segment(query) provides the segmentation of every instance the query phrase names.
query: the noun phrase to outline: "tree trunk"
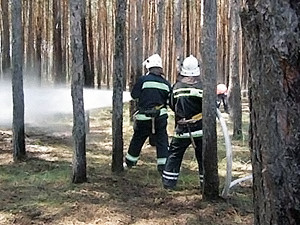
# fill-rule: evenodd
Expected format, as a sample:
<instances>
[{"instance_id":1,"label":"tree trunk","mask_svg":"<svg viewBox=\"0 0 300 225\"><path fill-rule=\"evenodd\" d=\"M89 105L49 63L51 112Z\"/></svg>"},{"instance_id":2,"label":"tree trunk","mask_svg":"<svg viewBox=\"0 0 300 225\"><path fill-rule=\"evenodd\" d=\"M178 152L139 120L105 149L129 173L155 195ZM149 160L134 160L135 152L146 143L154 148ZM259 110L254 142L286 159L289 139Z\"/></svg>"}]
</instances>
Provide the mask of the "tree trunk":
<instances>
[{"instance_id":1,"label":"tree trunk","mask_svg":"<svg viewBox=\"0 0 300 225\"><path fill-rule=\"evenodd\" d=\"M229 94L228 98L230 115L233 122L233 139L240 139L242 135L242 121L241 98L241 93L239 73L239 30L240 24L239 20L240 4L240 0L231 0L230 3L230 40L229 63L230 66L229 71L229 75L230 79L229 84Z\"/></svg>"},{"instance_id":2,"label":"tree trunk","mask_svg":"<svg viewBox=\"0 0 300 225\"><path fill-rule=\"evenodd\" d=\"M37 81L37 85L41 86L42 76L42 64L41 66L42 60L42 31L43 27L42 22L42 1L38 1L37 8L38 6L38 14L36 18L36 35L35 52L36 50L35 57L35 63L36 67L35 69L37 73L36 75L37 75L36 79Z\"/></svg>"},{"instance_id":3,"label":"tree trunk","mask_svg":"<svg viewBox=\"0 0 300 225\"><path fill-rule=\"evenodd\" d=\"M204 0L204 6L203 13L204 11L203 42L202 50L203 64L203 76L204 80L203 87L203 132L203 155L204 179L203 198L208 200L213 199L217 199L219 195L218 161L217 154L216 115L216 91L217 63L217 51L215 47L217 44L217 7L216 0Z\"/></svg>"},{"instance_id":4,"label":"tree trunk","mask_svg":"<svg viewBox=\"0 0 300 225\"><path fill-rule=\"evenodd\" d=\"M65 74L62 73L62 63L63 65L62 56L62 48L61 27L61 3L60 5L61 0L53 0L53 49L53 58L54 78L55 84L65 84L66 82L66 78Z\"/></svg>"},{"instance_id":5,"label":"tree trunk","mask_svg":"<svg viewBox=\"0 0 300 225\"><path fill-rule=\"evenodd\" d=\"M149 55L149 40L150 32L149 34L151 23L151 21L149 19L149 5L151 2L151 0L149 2L149 0L147 1L143 1L142 4L142 12L143 18L144 18L142 22L144 30L143 28L143 32L142 36L143 40L143 48L144 54L145 56Z\"/></svg>"},{"instance_id":6,"label":"tree trunk","mask_svg":"<svg viewBox=\"0 0 300 225\"><path fill-rule=\"evenodd\" d=\"M270 0L260 1L255 1L247 1L246 8L242 14L243 28L248 57L249 71L249 84L250 114L251 125L250 130L250 143L252 159L253 175L254 204L255 224L300 225L300 116L300 54L300 47L299 42L300 38L299 19L300 6L298 1L274 1Z\"/></svg>"},{"instance_id":7,"label":"tree trunk","mask_svg":"<svg viewBox=\"0 0 300 225\"><path fill-rule=\"evenodd\" d=\"M70 36L69 31L69 22L70 24L69 17L69 8L68 6L69 4L67 0L63 0L62 10L63 14L63 20L62 18L63 24L62 22L63 27L62 32L62 44L63 42L62 49L62 57L64 62L67 62L62 65L62 73L65 74L66 78L66 82L69 83L70 81L70 70L69 66L70 62L70 55L69 50L70 52L69 39Z\"/></svg>"},{"instance_id":8,"label":"tree trunk","mask_svg":"<svg viewBox=\"0 0 300 225\"><path fill-rule=\"evenodd\" d=\"M144 0L140 0L137 4L137 10L136 31L136 53L136 74L137 78L136 79L143 75L143 69L142 62L144 61L143 58L143 34L142 17L142 8Z\"/></svg>"},{"instance_id":9,"label":"tree trunk","mask_svg":"<svg viewBox=\"0 0 300 225\"><path fill-rule=\"evenodd\" d=\"M225 18L225 13L224 14L225 8L222 0L218 0L219 2L220 7L218 9L218 23L217 28L218 28L217 32L218 44L218 62L219 62L217 66L217 83L222 83L227 85L225 77L224 69L225 49L225 34L224 30L225 26L225 19L227 16L227 14Z\"/></svg>"},{"instance_id":10,"label":"tree trunk","mask_svg":"<svg viewBox=\"0 0 300 225\"><path fill-rule=\"evenodd\" d=\"M123 171L123 84L123 77L125 74L124 68L126 68L124 64L125 60L125 33L126 11L126 0L117 0L116 4L116 14L115 37L115 43L114 66L114 70L113 93L113 108L112 123L113 143L112 166L112 172L119 173Z\"/></svg>"},{"instance_id":11,"label":"tree trunk","mask_svg":"<svg viewBox=\"0 0 300 225\"><path fill-rule=\"evenodd\" d=\"M86 19L86 1L83 1L82 5L83 9L83 17L81 22L82 28L81 27L82 32L83 58L83 62L84 82L84 86L87 87L93 87L94 85L94 74L92 74L90 64L90 60L88 52L87 32Z\"/></svg>"},{"instance_id":12,"label":"tree trunk","mask_svg":"<svg viewBox=\"0 0 300 225\"><path fill-rule=\"evenodd\" d=\"M182 1L180 0L175 0L174 5L174 14L175 12L174 19L174 28L175 44L175 48L176 66L176 73L178 74L180 71L180 66L183 59L182 52L183 51L182 44L181 22Z\"/></svg>"},{"instance_id":13,"label":"tree trunk","mask_svg":"<svg viewBox=\"0 0 300 225\"><path fill-rule=\"evenodd\" d=\"M3 32L1 34L1 47L2 63L2 67L3 77L5 78L9 78L10 76L9 71L11 63L10 60L10 41L9 22L8 4L8 0L1 0L2 18L2 28Z\"/></svg>"},{"instance_id":14,"label":"tree trunk","mask_svg":"<svg viewBox=\"0 0 300 225\"><path fill-rule=\"evenodd\" d=\"M172 79L173 71L173 65L172 61L174 52L174 46L173 29L174 31L172 24L173 7L173 3L171 1L169 11L167 15L168 15L168 19L170 22L168 27L167 28L166 32L168 32L169 36L168 40L169 44L168 52L167 57L166 63L167 62L170 62L168 63L167 63L165 69L167 69L166 78L167 80L171 80Z\"/></svg>"},{"instance_id":15,"label":"tree trunk","mask_svg":"<svg viewBox=\"0 0 300 225\"><path fill-rule=\"evenodd\" d=\"M12 140L13 148L13 157L14 161L22 160L26 158L25 140L24 117L24 102L23 79L23 46L22 13L22 7L21 0L12 0L12 14L11 12L12 18L12 83L13 105L13 142Z\"/></svg>"},{"instance_id":16,"label":"tree trunk","mask_svg":"<svg viewBox=\"0 0 300 225\"><path fill-rule=\"evenodd\" d=\"M164 12L165 8L165 4L164 0L158 0L157 13L158 18L157 21L157 30L156 28L157 33L156 38L157 43L156 47L156 53L158 53L161 57L162 45L163 27L165 14Z\"/></svg>"},{"instance_id":17,"label":"tree trunk","mask_svg":"<svg viewBox=\"0 0 300 225\"><path fill-rule=\"evenodd\" d=\"M34 66L33 64L34 46L34 15L33 10L34 12L33 5L34 7L33 1L28 1L26 7L26 13L25 17L27 21L28 25L27 26L27 32L25 38L26 51L25 62L25 69L26 73L24 74L32 74Z\"/></svg>"},{"instance_id":18,"label":"tree trunk","mask_svg":"<svg viewBox=\"0 0 300 225\"><path fill-rule=\"evenodd\" d=\"M131 34L134 38L132 41L132 46L136 46L133 48L136 48L132 51L131 64L132 62L131 80L129 85L130 91L131 91L134 84L135 84L139 77L143 75L143 68L142 64L143 60L143 35L142 18L142 11L143 1L145 0L139 0L141 1L137 1L137 2L133 8L134 9L135 7L135 20L134 17L131 21L135 23L130 26L133 26L136 30L132 29L132 34ZM132 116L133 114L136 110L136 105L135 101L130 101L130 112L131 120L133 119Z\"/></svg>"},{"instance_id":19,"label":"tree trunk","mask_svg":"<svg viewBox=\"0 0 300 225\"><path fill-rule=\"evenodd\" d=\"M106 23L104 24L105 30L105 39L104 43L105 47L105 64L104 62L105 68L105 72L104 77L105 75L107 89L110 89L110 76L109 78L110 70L110 39L110 28L109 30L110 13L107 11L110 9L110 5L109 5L111 1L106 0L106 18L105 16Z\"/></svg>"},{"instance_id":20,"label":"tree trunk","mask_svg":"<svg viewBox=\"0 0 300 225\"><path fill-rule=\"evenodd\" d=\"M50 36L51 29L48 28L51 27L52 27L51 22L50 16L51 12L50 7L50 3L47 1L42 1L46 4L44 6L44 10L45 24L44 22L45 30L45 38L44 49L44 70L46 75L46 79L48 79L50 76L50 55L49 51L50 44L48 43L51 43L50 38L51 34Z\"/></svg>"},{"instance_id":21,"label":"tree trunk","mask_svg":"<svg viewBox=\"0 0 300 225\"><path fill-rule=\"evenodd\" d=\"M90 72L91 80L90 87L94 87L95 69L95 65L94 60L95 62L94 51L94 37L93 33L94 33L92 16L92 2L93 1L89 0L88 20L89 21L88 26L89 27L88 31L89 41L88 39L89 50L90 68Z\"/></svg>"},{"instance_id":22,"label":"tree trunk","mask_svg":"<svg viewBox=\"0 0 300 225\"><path fill-rule=\"evenodd\" d=\"M130 66L131 64L131 69L129 81L129 91L131 91L133 87L136 82L137 74L136 75L137 69L137 56L136 58L137 50L139 50L135 47L136 45L136 39L137 35L136 30L137 26L136 21L137 9L137 5L135 4L130 4L130 14L129 12L130 20L130 30L131 46L132 46L130 54L131 61ZM136 109L135 101L131 100L133 101L130 101L129 112L130 116L130 120L133 121L133 115Z\"/></svg>"},{"instance_id":23,"label":"tree trunk","mask_svg":"<svg viewBox=\"0 0 300 225\"><path fill-rule=\"evenodd\" d=\"M74 145L73 166L73 170L72 183L81 183L87 181L86 170L86 141L85 118L84 108L83 93L84 78L83 69L83 49L82 28L82 24L84 19L83 12L84 7L83 6L83 0L70 0L70 10L71 32L71 41L72 63L71 67L72 79L72 83L71 90L73 106L73 131Z\"/></svg>"},{"instance_id":24,"label":"tree trunk","mask_svg":"<svg viewBox=\"0 0 300 225\"><path fill-rule=\"evenodd\" d=\"M101 9L97 16L98 34L99 35L97 51L97 88L100 89L101 89L102 85L103 73L103 55L105 42L103 40L105 37L105 29L102 23L103 19L104 21L106 20L102 18L104 17L105 19L106 15L106 14L104 10L103 11L104 6L103 5L103 1L98 1L98 8Z\"/></svg>"}]
</instances>

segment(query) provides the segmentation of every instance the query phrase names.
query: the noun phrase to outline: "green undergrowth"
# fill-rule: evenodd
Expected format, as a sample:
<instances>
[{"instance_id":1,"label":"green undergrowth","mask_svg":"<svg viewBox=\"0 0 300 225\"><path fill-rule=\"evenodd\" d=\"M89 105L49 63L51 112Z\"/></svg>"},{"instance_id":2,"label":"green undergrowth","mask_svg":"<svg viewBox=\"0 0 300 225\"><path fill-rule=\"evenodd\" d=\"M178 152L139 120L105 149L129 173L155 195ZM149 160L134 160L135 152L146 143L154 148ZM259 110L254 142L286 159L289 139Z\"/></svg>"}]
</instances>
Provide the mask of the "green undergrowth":
<instances>
[{"instance_id":1,"label":"green undergrowth","mask_svg":"<svg viewBox=\"0 0 300 225\"><path fill-rule=\"evenodd\" d=\"M111 109L90 110L90 129L87 135L87 150L86 148L88 182L81 184L71 184L73 148L72 144L71 117L65 117L59 120L55 118L54 122L48 121L48 126L38 127L27 127L27 137L26 142L28 158L24 163L12 163L11 149L2 147L0 153L0 210L0 224L160 224L252 224L253 216L251 182L246 182L233 188L226 200L212 203L203 201L199 187L198 170L193 148L188 148L183 161L177 189L172 192L163 189L160 176L156 170L156 153L155 148L145 143L137 166L119 175L111 174L112 145L111 140ZM250 157L248 145L248 118L245 112L243 130L243 140L232 141L233 157L233 180L251 174ZM220 194L223 188L226 171L226 153L223 135L218 124L217 130L218 136L218 151L220 186ZM132 133L132 123L129 119L127 105L125 105L124 114L124 155L129 145ZM170 112L168 131L171 137L173 130L173 116ZM227 114L223 114L231 133L232 125ZM12 134L7 130L1 132ZM9 142L4 145L2 146L9 146Z\"/></svg>"}]
</instances>

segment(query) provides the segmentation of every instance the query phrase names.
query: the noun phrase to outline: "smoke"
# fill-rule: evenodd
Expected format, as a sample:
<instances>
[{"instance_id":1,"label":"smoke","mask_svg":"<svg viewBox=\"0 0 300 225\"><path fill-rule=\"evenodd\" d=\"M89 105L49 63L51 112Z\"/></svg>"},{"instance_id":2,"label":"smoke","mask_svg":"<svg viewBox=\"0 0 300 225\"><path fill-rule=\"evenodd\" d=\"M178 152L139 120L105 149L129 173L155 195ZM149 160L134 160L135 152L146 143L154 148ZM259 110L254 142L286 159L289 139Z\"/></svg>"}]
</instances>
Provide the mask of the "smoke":
<instances>
[{"instance_id":1,"label":"smoke","mask_svg":"<svg viewBox=\"0 0 300 225\"><path fill-rule=\"evenodd\" d=\"M49 117L60 114L72 114L73 110L71 92L71 88L41 88L29 86L24 85L24 94L25 116L25 123L37 123L37 121L45 120L48 116ZM85 110L97 109L98 108L112 107L112 98L113 92L109 90L84 89L84 106ZM0 82L0 125L11 125L12 121L13 110L12 95L12 91L11 84L2 82ZM130 93L125 91L123 94L123 102L127 102L131 100Z\"/></svg>"}]
</instances>

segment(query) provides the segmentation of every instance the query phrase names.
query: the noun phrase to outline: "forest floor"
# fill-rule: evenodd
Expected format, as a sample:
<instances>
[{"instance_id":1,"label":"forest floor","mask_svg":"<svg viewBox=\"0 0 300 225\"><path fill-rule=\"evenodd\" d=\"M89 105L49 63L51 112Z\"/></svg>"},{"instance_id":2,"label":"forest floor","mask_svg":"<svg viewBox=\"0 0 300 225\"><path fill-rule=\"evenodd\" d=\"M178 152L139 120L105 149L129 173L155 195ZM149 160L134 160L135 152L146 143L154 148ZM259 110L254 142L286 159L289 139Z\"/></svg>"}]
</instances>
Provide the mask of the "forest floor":
<instances>
[{"instance_id":1,"label":"forest floor","mask_svg":"<svg viewBox=\"0 0 300 225\"><path fill-rule=\"evenodd\" d=\"M145 143L138 166L118 176L111 173L111 156L112 150L111 135L111 113L110 109L91 110L90 117L90 131L87 135L87 168L88 182L81 184L71 184L72 162L72 115L58 115L33 124L26 124L26 148L28 157L25 162L14 163L12 156L12 133L11 129L0 126L0 225L15 224L19 225L36 224L52 224L56 225L83 224L127 225L131 224L140 225L200 225L221 225L253 224L252 185L251 181L247 181L233 187L230 191L228 198L211 202L203 200L199 187L199 182L197 174L197 166L193 151L190 147L185 155L177 188L174 192L163 189L160 176L156 170L155 148ZM233 153L233 180L251 174L250 154L247 140L248 114L246 109L243 116L244 123L243 128L244 136L243 140L232 141ZM226 169L226 163L224 141L220 127L218 127L218 149L220 184L220 194L223 188ZM132 127L126 110L124 114L124 154L126 153L132 133ZM227 114L223 114L229 128L231 132L231 125ZM169 126L169 134L172 134L172 125ZM171 115L169 119L170 125L173 119Z\"/></svg>"}]
</instances>

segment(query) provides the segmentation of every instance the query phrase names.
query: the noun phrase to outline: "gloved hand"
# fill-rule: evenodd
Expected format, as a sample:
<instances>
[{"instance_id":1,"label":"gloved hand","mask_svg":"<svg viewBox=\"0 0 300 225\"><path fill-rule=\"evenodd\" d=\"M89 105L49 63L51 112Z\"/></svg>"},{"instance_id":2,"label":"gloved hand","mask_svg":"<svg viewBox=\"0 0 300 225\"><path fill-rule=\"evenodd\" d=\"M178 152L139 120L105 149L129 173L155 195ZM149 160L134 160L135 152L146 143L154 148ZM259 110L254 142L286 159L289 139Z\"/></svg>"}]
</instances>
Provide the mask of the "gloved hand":
<instances>
[{"instance_id":1,"label":"gloved hand","mask_svg":"<svg viewBox=\"0 0 300 225\"><path fill-rule=\"evenodd\" d=\"M180 125L177 125L175 129L176 134L181 135L184 133L184 126Z\"/></svg>"}]
</instances>

